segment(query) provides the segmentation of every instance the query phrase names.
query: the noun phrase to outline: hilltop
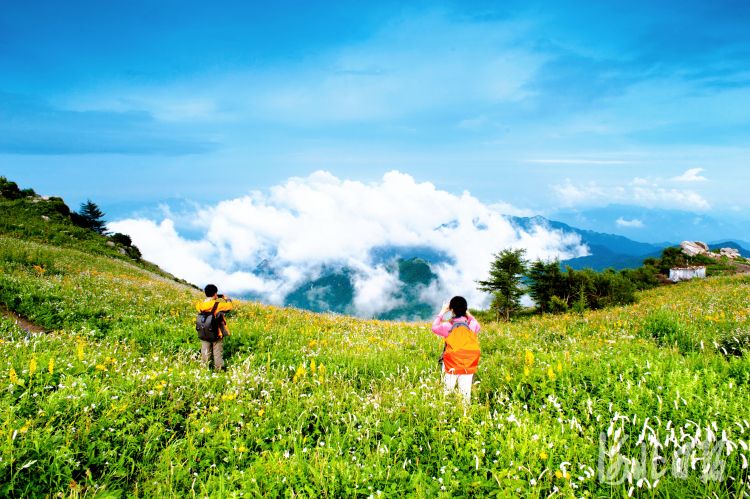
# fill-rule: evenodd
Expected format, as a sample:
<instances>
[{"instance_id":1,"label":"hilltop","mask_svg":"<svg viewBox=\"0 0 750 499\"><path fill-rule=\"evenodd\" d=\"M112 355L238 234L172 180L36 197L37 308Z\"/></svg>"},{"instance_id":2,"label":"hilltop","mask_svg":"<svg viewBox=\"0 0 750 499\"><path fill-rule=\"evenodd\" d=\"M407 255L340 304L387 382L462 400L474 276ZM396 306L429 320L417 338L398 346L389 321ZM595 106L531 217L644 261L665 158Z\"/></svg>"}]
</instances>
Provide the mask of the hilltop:
<instances>
[{"instance_id":1,"label":"hilltop","mask_svg":"<svg viewBox=\"0 0 750 499\"><path fill-rule=\"evenodd\" d=\"M62 198L36 195L32 189L19 190L15 183L7 181L4 177L0 177L0 235L47 244L63 248L73 248L87 253L114 258L183 284L190 284L162 270L156 265L142 258L140 251L130 241L129 237L115 237L99 234L89 228L83 227L77 219L77 214L69 208Z\"/></svg>"}]
</instances>

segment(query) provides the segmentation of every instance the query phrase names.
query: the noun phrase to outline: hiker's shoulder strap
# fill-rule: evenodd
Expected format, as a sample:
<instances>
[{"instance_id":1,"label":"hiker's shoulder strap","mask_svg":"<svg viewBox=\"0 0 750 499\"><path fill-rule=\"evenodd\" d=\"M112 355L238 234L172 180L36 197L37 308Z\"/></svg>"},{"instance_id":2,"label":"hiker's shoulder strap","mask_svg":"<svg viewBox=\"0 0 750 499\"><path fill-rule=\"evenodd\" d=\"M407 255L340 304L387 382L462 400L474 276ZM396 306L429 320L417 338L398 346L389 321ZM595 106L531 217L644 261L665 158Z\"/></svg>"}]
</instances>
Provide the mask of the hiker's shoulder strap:
<instances>
[{"instance_id":1,"label":"hiker's shoulder strap","mask_svg":"<svg viewBox=\"0 0 750 499\"><path fill-rule=\"evenodd\" d=\"M204 309L199 309L199 314L203 314L208 315L209 313L214 316L216 315L216 311L219 305L219 301L216 301L213 306L210 312Z\"/></svg>"},{"instance_id":2,"label":"hiker's shoulder strap","mask_svg":"<svg viewBox=\"0 0 750 499\"><path fill-rule=\"evenodd\" d=\"M466 322L461 321L463 322L457 322L453 323L450 331L452 332L454 329L461 326L466 327L466 328L471 330L471 329L468 324L468 321Z\"/></svg>"}]
</instances>

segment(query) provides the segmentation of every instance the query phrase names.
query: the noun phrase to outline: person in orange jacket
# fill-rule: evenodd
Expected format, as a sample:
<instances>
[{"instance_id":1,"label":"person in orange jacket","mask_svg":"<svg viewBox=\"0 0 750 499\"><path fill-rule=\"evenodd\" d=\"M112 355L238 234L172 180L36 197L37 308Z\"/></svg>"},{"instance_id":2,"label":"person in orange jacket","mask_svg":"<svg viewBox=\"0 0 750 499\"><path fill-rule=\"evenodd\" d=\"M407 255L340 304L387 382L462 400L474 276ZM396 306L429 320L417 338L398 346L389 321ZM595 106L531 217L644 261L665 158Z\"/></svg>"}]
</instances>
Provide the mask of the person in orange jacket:
<instances>
[{"instance_id":1,"label":"person in orange jacket","mask_svg":"<svg viewBox=\"0 0 750 499\"><path fill-rule=\"evenodd\" d=\"M207 299L197 305L196 307L199 313L204 312L211 312L216 302L218 303L215 314L219 324L219 339L213 342L207 341L201 341L201 360L204 365L208 366L212 352L213 353L214 365L214 369L217 371L221 370L224 365L223 356L223 343L224 337L231 335L226 327L226 319L224 315L233 308L231 299L222 294L218 294L218 287L212 284L208 284L204 289Z\"/></svg>"}]
</instances>

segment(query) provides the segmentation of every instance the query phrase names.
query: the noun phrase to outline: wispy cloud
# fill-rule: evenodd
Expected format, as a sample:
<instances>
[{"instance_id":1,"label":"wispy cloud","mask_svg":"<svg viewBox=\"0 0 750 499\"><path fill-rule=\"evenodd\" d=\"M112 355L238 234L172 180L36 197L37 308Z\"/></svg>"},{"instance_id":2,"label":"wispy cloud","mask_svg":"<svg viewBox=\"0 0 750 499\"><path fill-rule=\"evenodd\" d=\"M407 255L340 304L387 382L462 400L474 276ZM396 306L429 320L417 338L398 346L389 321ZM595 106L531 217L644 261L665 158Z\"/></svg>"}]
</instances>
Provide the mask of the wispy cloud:
<instances>
[{"instance_id":1,"label":"wispy cloud","mask_svg":"<svg viewBox=\"0 0 750 499\"><path fill-rule=\"evenodd\" d=\"M648 187L639 182L633 182L626 186L602 186L593 181L587 184L575 185L567 178L565 183L550 186L564 206L593 206L599 204L617 202L653 207L694 209L707 209L711 207L708 201L695 191L686 189L682 190L660 188L656 184Z\"/></svg>"},{"instance_id":2,"label":"wispy cloud","mask_svg":"<svg viewBox=\"0 0 750 499\"><path fill-rule=\"evenodd\" d=\"M644 227L644 225L641 220L637 219L633 219L629 221L623 219L623 217L620 217L616 222L617 226L622 227L640 228Z\"/></svg>"},{"instance_id":3,"label":"wispy cloud","mask_svg":"<svg viewBox=\"0 0 750 499\"><path fill-rule=\"evenodd\" d=\"M705 177L697 175L700 171L706 171L702 168L695 168L687 170L684 174L680 176L674 177L670 180L690 182L694 181L705 181L709 180Z\"/></svg>"}]
</instances>

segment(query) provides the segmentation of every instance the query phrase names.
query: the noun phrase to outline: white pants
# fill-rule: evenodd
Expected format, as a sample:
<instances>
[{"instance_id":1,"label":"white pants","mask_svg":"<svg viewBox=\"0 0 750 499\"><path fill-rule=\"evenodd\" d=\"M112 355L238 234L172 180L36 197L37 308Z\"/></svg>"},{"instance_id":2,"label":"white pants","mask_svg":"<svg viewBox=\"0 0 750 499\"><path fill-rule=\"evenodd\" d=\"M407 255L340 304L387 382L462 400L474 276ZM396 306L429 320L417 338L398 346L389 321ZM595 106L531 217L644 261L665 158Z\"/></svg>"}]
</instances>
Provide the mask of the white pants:
<instances>
[{"instance_id":1,"label":"white pants","mask_svg":"<svg viewBox=\"0 0 750 499\"><path fill-rule=\"evenodd\" d=\"M446 396L453 391L456 384L458 381L458 390L464 401L467 405L470 404L471 390L473 382L473 374L462 374L456 375L445 372L443 372L444 392Z\"/></svg>"}]
</instances>

